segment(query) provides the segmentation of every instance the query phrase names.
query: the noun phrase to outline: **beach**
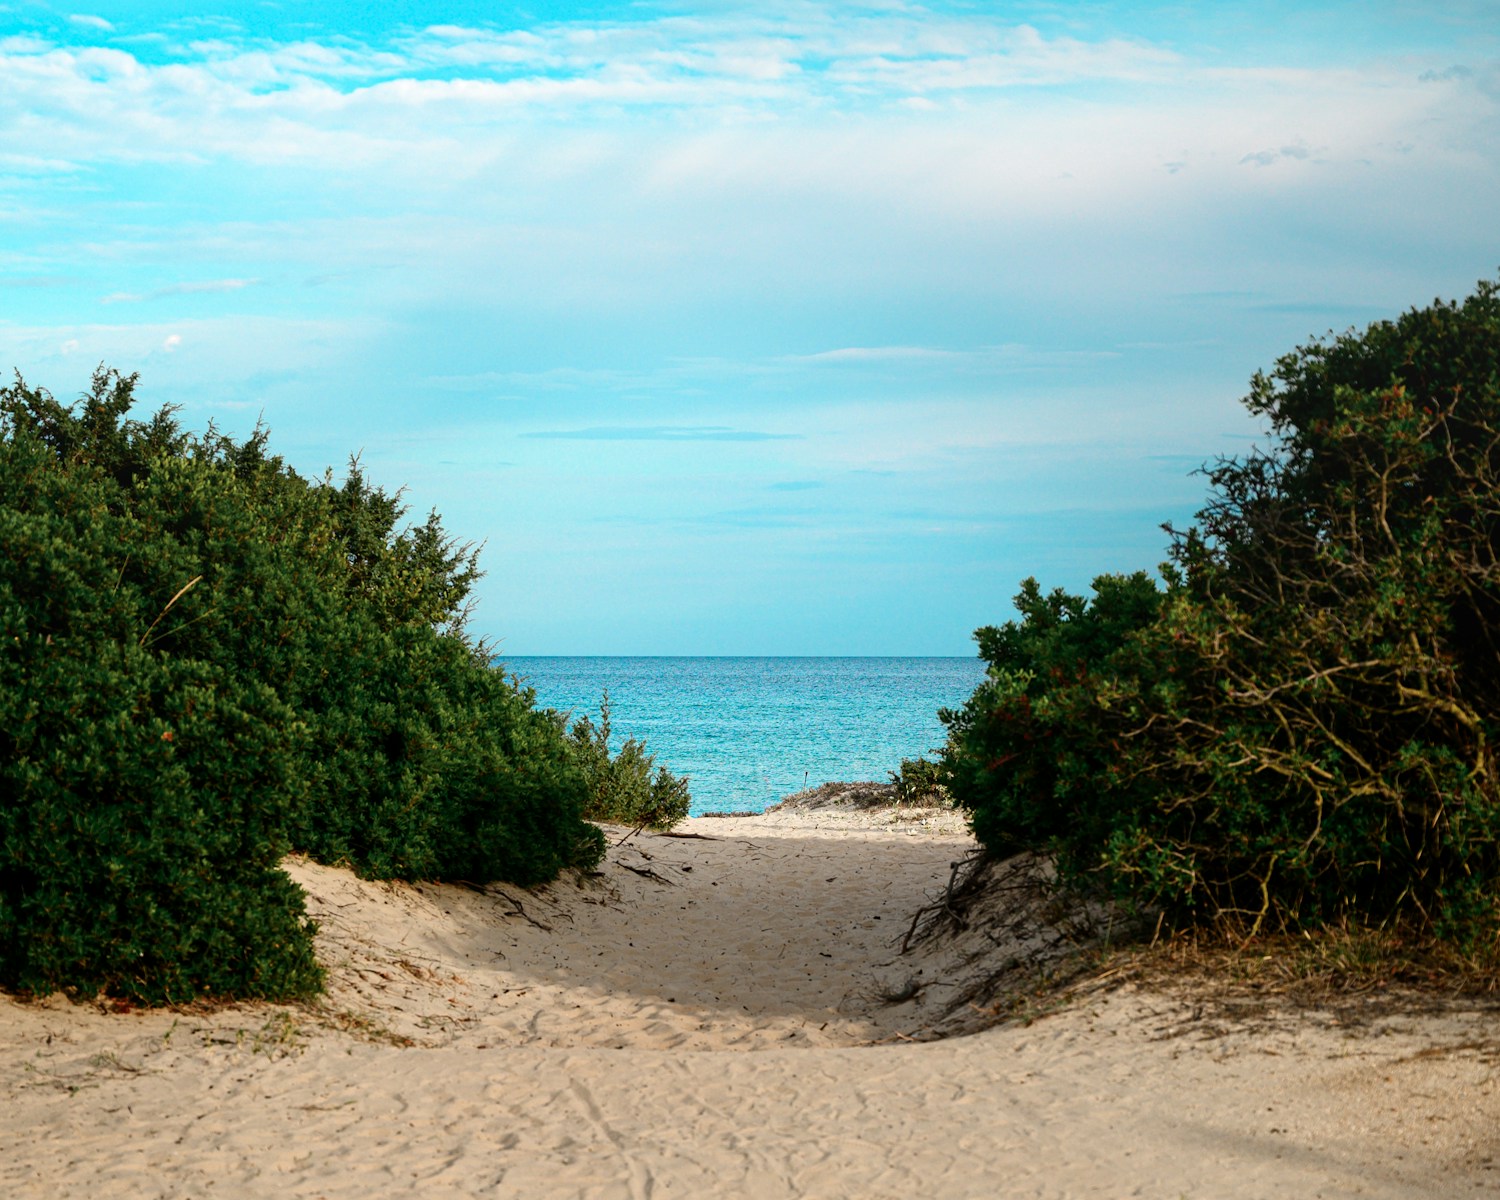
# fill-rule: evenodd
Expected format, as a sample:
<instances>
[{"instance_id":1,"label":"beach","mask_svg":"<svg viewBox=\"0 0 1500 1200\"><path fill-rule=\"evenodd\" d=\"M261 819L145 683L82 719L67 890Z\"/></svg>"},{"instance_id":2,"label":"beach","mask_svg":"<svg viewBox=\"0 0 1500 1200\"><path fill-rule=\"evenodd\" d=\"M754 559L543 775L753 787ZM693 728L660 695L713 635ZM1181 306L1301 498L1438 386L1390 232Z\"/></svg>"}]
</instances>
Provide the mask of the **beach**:
<instances>
[{"instance_id":1,"label":"beach","mask_svg":"<svg viewBox=\"0 0 1500 1200\"><path fill-rule=\"evenodd\" d=\"M973 844L953 812L899 808L857 811L805 809L685 822L670 836L613 829L607 862L542 888L380 883L295 858L285 868L307 892L330 982L320 1003L116 1012L123 1005L0 997L0 1191L15 1197L703 1197L1446 1197L1500 1193L1500 1024L1484 1004L1383 1004L1362 1018L1350 1010L1264 1005L1252 1017L1169 985L1082 988L1028 1009L943 1015L943 999L975 951L929 942L899 953L916 907L940 896Z\"/></svg>"}]
</instances>

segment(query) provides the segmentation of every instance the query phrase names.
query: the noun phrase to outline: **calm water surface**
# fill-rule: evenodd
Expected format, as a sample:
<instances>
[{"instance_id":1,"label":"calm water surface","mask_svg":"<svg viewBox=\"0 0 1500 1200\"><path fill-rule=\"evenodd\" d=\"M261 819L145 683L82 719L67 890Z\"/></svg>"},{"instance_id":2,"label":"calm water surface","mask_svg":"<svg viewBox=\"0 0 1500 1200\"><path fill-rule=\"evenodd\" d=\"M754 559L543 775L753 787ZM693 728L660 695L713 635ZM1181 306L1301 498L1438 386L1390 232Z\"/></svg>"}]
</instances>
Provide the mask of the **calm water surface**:
<instances>
[{"instance_id":1,"label":"calm water surface","mask_svg":"<svg viewBox=\"0 0 1500 1200\"><path fill-rule=\"evenodd\" d=\"M927 754L945 740L936 710L961 704L983 677L983 663L976 658L656 657L517 657L504 658L504 667L536 690L538 705L597 719L602 690L609 689L615 743L632 736L643 740L661 765L690 776L694 812L761 810L789 793L829 780L885 779L902 759Z\"/></svg>"}]
</instances>

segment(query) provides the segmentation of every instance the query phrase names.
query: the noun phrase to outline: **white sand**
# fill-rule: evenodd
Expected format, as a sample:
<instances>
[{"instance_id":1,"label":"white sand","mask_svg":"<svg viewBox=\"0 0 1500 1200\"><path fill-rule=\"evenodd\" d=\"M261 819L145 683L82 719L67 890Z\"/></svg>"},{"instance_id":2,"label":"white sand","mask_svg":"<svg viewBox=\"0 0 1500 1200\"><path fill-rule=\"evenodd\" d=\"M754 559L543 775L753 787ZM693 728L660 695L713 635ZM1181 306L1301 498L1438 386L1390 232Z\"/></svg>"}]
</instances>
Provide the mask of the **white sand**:
<instances>
[{"instance_id":1,"label":"white sand","mask_svg":"<svg viewBox=\"0 0 1500 1200\"><path fill-rule=\"evenodd\" d=\"M638 837L614 853L603 874L535 891L371 884L303 861L288 866L309 893L332 986L321 1008L246 1005L214 1012L103 1013L91 1005L0 1002L0 1195L23 1197L716 1197L1448 1197L1500 1193L1500 1033L1493 1010L1387 1017L1351 1028L1328 1014L1288 1011L1240 1028L1188 1001L1127 988L1032 1022L921 1045L901 1040L931 1026L940 981L903 1004L884 1003L877 993L919 973L946 970L941 955L898 961L894 948L917 902L939 891L969 843L950 816L885 812L690 821L685 830L714 840Z\"/></svg>"}]
</instances>

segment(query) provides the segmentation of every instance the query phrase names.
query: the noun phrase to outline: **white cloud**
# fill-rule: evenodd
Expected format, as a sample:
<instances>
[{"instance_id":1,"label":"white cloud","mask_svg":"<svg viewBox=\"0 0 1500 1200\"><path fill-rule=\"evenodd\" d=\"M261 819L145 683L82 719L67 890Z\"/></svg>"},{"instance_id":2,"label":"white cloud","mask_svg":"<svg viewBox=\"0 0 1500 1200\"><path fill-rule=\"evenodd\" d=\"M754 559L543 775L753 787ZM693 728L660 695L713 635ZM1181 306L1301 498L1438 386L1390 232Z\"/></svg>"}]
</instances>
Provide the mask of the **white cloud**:
<instances>
[{"instance_id":1,"label":"white cloud","mask_svg":"<svg viewBox=\"0 0 1500 1200\"><path fill-rule=\"evenodd\" d=\"M112 32L115 26L106 19L95 15L77 14L68 15L68 21L75 26L105 32Z\"/></svg>"},{"instance_id":2,"label":"white cloud","mask_svg":"<svg viewBox=\"0 0 1500 1200\"><path fill-rule=\"evenodd\" d=\"M51 43L28 35L15 35L7 37L0 38L0 55L8 56L15 55L34 55L44 53L52 48Z\"/></svg>"},{"instance_id":3,"label":"white cloud","mask_svg":"<svg viewBox=\"0 0 1500 1200\"><path fill-rule=\"evenodd\" d=\"M180 334L173 333L167 336L163 341L161 347L163 351L170 353L178 349L183 340Z\"/></svg>"},{"instance_id":4,"label":"white cloud","mask_svg":"<svg viewBox=\"0 0 1500 1200\"><path fill-rule=\"evenodd\" d=\"M272 45L251 42L231 32L185 45L181 62L151 65L113 48L54 49L30 40L0 43L13 111L29 115L19 134L41 145L72 143L77 154L118 159L180 158L185 152L262 159L312 146L311 155L362 159L376 142L392 157L448 127L465 138L500 135L521 108L545 120L577 112L671 110L737 121L761 112L780 122L840 109L858 113L889 103L920 108L931 92L980 100L998 90L1108 80L1182 84L1190 80L1191 67L1166 50L1133 41L1048 38L1028 26L1011 27L983 18L891 13L846 17L817 9L798 9L795 16L671 18L620 25L552 25L514 33L436 26L382 45L304 41ZM284 125L283 136L269 136L270 124Z\"/></svg>"},{"instance_id":5,"label":"white cloud","mask_svg":"<svg viewBox=\"0 0 1500 1200\"><path fill-rule=\"evenodd\" d=\"M116 292L103 297L101 303L107 304L143 302L171 296L233 292L256 284L259 280L249 279L228 278L224 279L179 283L141 293Z\"/></svg>"},{"instance_id":6,"label":"white cloud","mask_svg":"<svg viewBox=\"0 0 1500 1200\"><path fill-rule=\"evenodd\" d=\"M953 351L919 346L879 346L875 347L848 347L795 356L795 361L812 362L856 362L925 359L948 359L956 356Z\"/></svg>"},{"instance_id":7,"label":"white cloud","mask_svg":"<svg viewBox=\"0 0 1500 1200\"><path fill-rule=\"evenodd\" d=\"M1297 141L1274 150L1262 150L1247 154L1239 160L1240 165L1253 165L1259 167L1269 166L1281 160L1288 159L1305 162L1313 157L1314 151L1302 141Z\"/></svg>"},{"instance_id":8,"label":"white cloud","mask_svg":"<svg viewBox=\"0 0 1500 1200\"><path fill-rule=\"evenodd\" d=\"M1204 67L1142 42L1054 37L987 19L894 11L845 18L815 7L752 18L727 14L610 25L545 25L519 32L436 26L377 45L337 42L253 43L231 28L197 44L181 62L152 63L113 48L58 49L31 43L0 51L9 96L0 106L0 140L9 155L61 170L156 162L194 170L225 161L343 176L368 194L451 196L471 208L487 186L497 208L516 210L567 185L568 198L607 195L611 205L659 204L680 213L694 205L796 209L845 203L860 223L879 213L991 225L1003 218L1062 224L1086 211L1142 214L1159 206L1161 180L1203 196L1230 186L1280 187L1302 172L1233 170L1308 156L1310 146L1345 174L1361 161L1387 162L1398 145L1412 147L1412 171L1434 157L1467 156L1472 170L1495 158L1495 104L1476 91L1423 85L1409 61L1336 70ZM1105 104L1067 89L1102 81L1121 85ZM120 303L141 295L128 289L110 297Z\"/></svg>"}]
</instances>

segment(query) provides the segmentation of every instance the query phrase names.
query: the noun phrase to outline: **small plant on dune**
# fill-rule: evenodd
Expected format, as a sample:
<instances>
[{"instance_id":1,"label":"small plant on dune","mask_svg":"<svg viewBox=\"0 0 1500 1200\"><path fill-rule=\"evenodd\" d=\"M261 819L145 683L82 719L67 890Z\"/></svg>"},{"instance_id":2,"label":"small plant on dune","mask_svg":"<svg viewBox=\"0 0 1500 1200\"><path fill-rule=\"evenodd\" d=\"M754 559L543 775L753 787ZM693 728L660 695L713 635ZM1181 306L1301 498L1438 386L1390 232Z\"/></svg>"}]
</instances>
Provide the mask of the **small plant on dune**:
<instances>
[{"instance_id":1,"label":"small plant on dune","mask_svg":"<svg viewBox=\"0 0 1500 1200\"><path fill-rule=\"evenodd\" d=\"M612 728L609 696L606 690L602 697L598 724L585 715L574 720L568 730L568 741L575 762L587 780L588 799L583 812L587 819L656 830L667 830L687 817L691 801L688 777L672 775L665 767L656 767L655 758L638 739L628 738L612 757L610 750Z\"/></svg>"},{"instance_id":2,"label":"small plant on dune","mask_svg":"<svg viewBox=\"0 0 1500 1200\"><path fill-rule=\"evenodd\" d=\"M889 772L890 783L895 787L897 804L909 806L928 805L946 805L950 804L945 764L919 757L914 759L903 759L899 770Z\"/></svg>"}]
</instances>

